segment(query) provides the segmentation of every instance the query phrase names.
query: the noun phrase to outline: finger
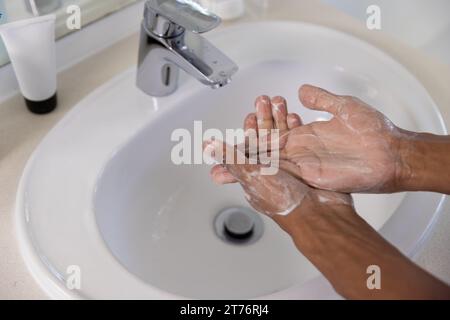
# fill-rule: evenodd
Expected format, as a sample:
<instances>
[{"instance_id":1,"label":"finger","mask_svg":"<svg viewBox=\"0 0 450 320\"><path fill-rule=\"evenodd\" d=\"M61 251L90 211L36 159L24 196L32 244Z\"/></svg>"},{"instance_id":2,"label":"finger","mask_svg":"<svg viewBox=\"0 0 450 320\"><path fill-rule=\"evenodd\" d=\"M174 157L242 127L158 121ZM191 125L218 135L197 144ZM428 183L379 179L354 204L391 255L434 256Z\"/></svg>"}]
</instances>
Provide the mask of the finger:
<instances>
[{"instance_id":1,"label":"finger","mask_svg":"<svg viewBox=\"0 0 450 320\"><path fill-rule=\"evenodd\" d=\"M221 165L215 165L211 170L210 174L214 182L221 185L225 184L236 183L237 181L231 173L229 173L227 169Z\"/></svg>"},{"instance_id":2,"label":"finger","mask_svg":"<svg viewBox=\"0 0 450 320\"><path fill-rule=\"evenodd\" d=\"M304 106L310 109L328 112L337 116L345 101L344 97L336 95L325 90L321 88L309 85L303 85L299 90L299 96L300 100Z\"/></svg>"},{"instance_id":3,"label":"finger","mask_svg":"<svg viewBox=\"0 0 450 320\"><path fill-rule=\"evenodd\" d=\"M253 130L257 131L258 127L257 122L257 117L255 113L252 113L247 115L244 121L244 132L246 132L249 130Z\"/></svg>"},{"instance_id":4,"label":"finger","mask_svg":"<svg viewBox=\"0 0 450 320\"><path fill-rule=\"evenodd\" d=\"M294 129L301 126L302 125L302 121L299 115L297 114L292 113L287 116L287 122L288 128L289 130Z\"/></svg>"},{"instance_id":5,"label":"finger","mask_svg":"<svg viewBox=\"0 0 450 320\"><path fill-rule=\"evenodd\" d=\"M266 96L261 96L257 98L255 103L257 119L258 131L259 135L260 134L265 131L267 134L267 130L269 130L273 128L273 124L272 109L271 105L270 98Z\"/></svg>"},{"instance_id":6,"label":"finger","mask_svg":"<svg viewBox=\"0 0 450 320\"><path fill-rule=\"evenodd\" d=\"M280 151L285 147L287 142L289 138L289 131L287 130L283 132L278 129L273 129L269 134L256 138L254 134L246 137L246 141L245 152L248 158L246 163L255 164L255 158L251 156L259 156L269 156L274 151Z\"/></svg>"},{"instance_id":7,"label":"finger","mask_svg":"<svg viewBox=\"0 0 450 320\"><path fill-rule=\"evenodd\" d=\"M280 130L280 131L284 131L288 129L287 118L287 103L285 99L282 97L278 96L273 98L272 98L271 102L272 106L272 116L274 120L274 127Z\"/></svg>"},{"instance_id":8,"label":"finger","mask_svg":"<svg viewBox=\"0 0 450 320\"><path fill-rule=\"evenodd\" d=\"M244 121L244 129L246 148L249 148L249 146L253 146L257 149L257 139L258 137L257 132L258 128L257 121L257 117L255 113L254 113L247 115L247 116Z\"/></svg>"}]
</instances>

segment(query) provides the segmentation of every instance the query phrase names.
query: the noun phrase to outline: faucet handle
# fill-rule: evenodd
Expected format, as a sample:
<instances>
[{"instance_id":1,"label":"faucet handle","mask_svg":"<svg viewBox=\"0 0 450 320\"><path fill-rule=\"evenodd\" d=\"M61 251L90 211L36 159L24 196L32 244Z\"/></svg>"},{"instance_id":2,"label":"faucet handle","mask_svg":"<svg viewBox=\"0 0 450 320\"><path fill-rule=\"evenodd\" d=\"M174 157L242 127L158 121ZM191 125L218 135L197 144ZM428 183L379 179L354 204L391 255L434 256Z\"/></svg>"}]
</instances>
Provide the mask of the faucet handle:
<instances>
[{"instance_id":1,"label":"faucet handle","mask_svg":"<svg viewBox=\"0 0 450 320\"><path fill-rule=\"evenodd\" d=\"M211 30L215 28L221 23L221 19L216 15L209 12L193 0L148 0L145 5L144 20L144 25L147 31L159 37L168 38L177 36L181 34L186 30L196 33L203 33Z\"/></svg>"}]
</instances>

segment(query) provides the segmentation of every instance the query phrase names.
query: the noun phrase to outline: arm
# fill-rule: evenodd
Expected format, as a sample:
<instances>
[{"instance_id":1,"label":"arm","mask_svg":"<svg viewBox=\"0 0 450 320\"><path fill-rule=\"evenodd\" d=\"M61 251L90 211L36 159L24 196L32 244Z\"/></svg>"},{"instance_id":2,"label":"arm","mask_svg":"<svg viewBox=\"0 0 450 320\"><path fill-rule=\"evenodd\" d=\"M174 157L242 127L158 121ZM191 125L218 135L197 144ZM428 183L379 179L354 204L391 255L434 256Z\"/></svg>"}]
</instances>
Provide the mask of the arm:
<instances>
[{"instance_id":1,"label":"arm","mask_svg":"<svg viewBox=\"0 0 450 320\"><path fill-rule=\"evenodd\" d=\"M385 240L361 218L357 214L352 206L344 205L336 205L330 206L317 201L316 193L310 193L296 210L286 217L278 216L273 218L285 231L289 233L298 249L317 267L330 282L338 293L346 298L355 299L450 299L450 288L411 262L395 248ZM376 265L380 267L381 273L381 289L368 290L367 281L370 274L365 273L369 265Z\"/></svg>"},{"instance_id":2,"label":"arm","mask_svg":"<svg viewBox=\"0 0 450 320\"><path fill-rule=\"evenodd\" d=\"M347 299L450 299L450 287L440 281L410 261L394 247L385 240L356 213L351 196L346 194L314 189L306 185L287 173L281 170L275 175L260 175L261 165L243 165L224 165L227 171L241 184L247 199L254 209L269 216L285 231L290 235L299 251L315 265L330 282L338 293ZM370 275L366 273L368 267L373 265L379 266L381 274L381 288L370 290L367 286L367 281Z\"/></svg>"},{"instance_id":3,"label":"arm","mask_svg":"<svg viewBox=\"0 0 450 320\"><path fill-rule=\"evenodd\" d=\"M326 128L313 128L309 125L301 127L301 119L293 114L288 114L284 99L275 98L271 101L266 97L257 99L257 112L246 117L244 129L258 129L262 124L266 130L275 127L285 131L303 133L299 137L298 144L287 144L282 152L286 156L294 156L288 167L293 175L288 174L288 170L281 170L274 176L259 175L259 165L216 165L211 172L212 178L219 183L239 182L245 191L247 200L257 211L269 215L291 236L299 250L324 274L339 293L347 298L450 299L450 288L412 263L396 249L386 241L361 218L355 212L351 196L347 194L321 190L309 187L293 176L309 177L308 182L314 184L321 182L328 188L350 188L356 183L365 188L370 187L403 188L411 190L415 187L439 188L439 179L427 178L428 171L444 170L449 167L439 160L446 152L444 142L450 138L414 134L399 130L394 135L405 139L391 139L383 134L393 131L374 130L362 141L355 140L362 135L342 127L339 119L322 124ZM369 275L365 272L370 264L381 267L381 290L369 290L366 286ZM354 168L361 169L361 164L366 164L364 178L371 169L380 169L379 164L391 164L393 159L397 160L394 167L387 171L373 170L376 174L363 181L358 170L353 171L348 162L357 160ZM375 111L362 105L362 110L378 119L361 119L363 123L373 123L378 120L382 130L385 118ZM312 155L322 155L321 162L329 165L324 170L314 162L316 158L302 151L314 151ZM334 147L343 145L342 150L324 149L311 149L317 146ZM352 151L351 157L336 158L337 154L346 156L342 151ZM392 148L402 153L384 154ZM371 146L360 150L362 142ZM301 160L302 166L296 166L295 159ZM310 165L310 171L305 172L305 163ZM419 166L428 156L427 165ZM330 103L321 99L325 106L330 107ZM432 158L427 148L434 150ZM397 170L397 168L411 168L411 170ZM303 143L310 149L304 150ZM342 179L332 180L340 175ZM272 110L271 104L278 107ZM319 171L323 176L315 175ZM295 135L288 134L288 139ZM356 99L351 102L360 103ZM353 122L349 125L359 125ZM343 170L348 175L342 175Z\"/></svg>"}]
</instances>

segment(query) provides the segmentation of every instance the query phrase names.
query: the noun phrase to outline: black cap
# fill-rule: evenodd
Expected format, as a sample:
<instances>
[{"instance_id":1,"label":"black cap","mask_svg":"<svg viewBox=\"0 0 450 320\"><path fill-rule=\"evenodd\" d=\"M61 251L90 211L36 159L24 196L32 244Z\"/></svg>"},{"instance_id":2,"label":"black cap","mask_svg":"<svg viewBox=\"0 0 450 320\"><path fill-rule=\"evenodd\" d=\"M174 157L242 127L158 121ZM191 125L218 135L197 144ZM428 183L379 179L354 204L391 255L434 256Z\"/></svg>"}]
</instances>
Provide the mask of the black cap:
<instances>
[{"instance_id":1,"label":"black cap","mask_svg":"<svg viewBox=\"0 0 450 320\"><path fill-rule=\"evenodd\" d=\"M40 101L33 101L26 98L24 98L27 106L30 112L41 115L50 113L51 112L56 109L57 105L57 95L56 92L53 96L48 99Z\"/></svg>"}]
</instances>

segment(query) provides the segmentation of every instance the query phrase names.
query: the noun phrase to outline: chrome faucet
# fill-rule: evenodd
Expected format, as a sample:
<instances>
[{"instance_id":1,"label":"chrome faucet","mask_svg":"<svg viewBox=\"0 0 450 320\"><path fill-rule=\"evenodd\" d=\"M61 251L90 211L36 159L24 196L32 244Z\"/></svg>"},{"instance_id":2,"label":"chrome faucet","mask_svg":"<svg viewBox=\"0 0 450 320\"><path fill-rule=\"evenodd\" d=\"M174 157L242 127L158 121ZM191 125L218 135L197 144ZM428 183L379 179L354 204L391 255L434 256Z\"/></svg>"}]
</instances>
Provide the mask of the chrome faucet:
<instances>
[{"instance_id":1,"label":"chrome faucet","mask_svg":"<svg viewBox=\"0 0 450 320\"><path fill-rule=\"evenodd\" d=\"M233 74L237 72L238 68L236 64L199 34L209 31L217 27L221 21L219 17L205 10L192 0L148 0L145 4L144 18L141 26L141 30L137 79L137 86L147 94L158 97L170 95L177 89L180 68L204 84L214 88L219 88L229 83Z\"/></svg>"}]
</instances>

